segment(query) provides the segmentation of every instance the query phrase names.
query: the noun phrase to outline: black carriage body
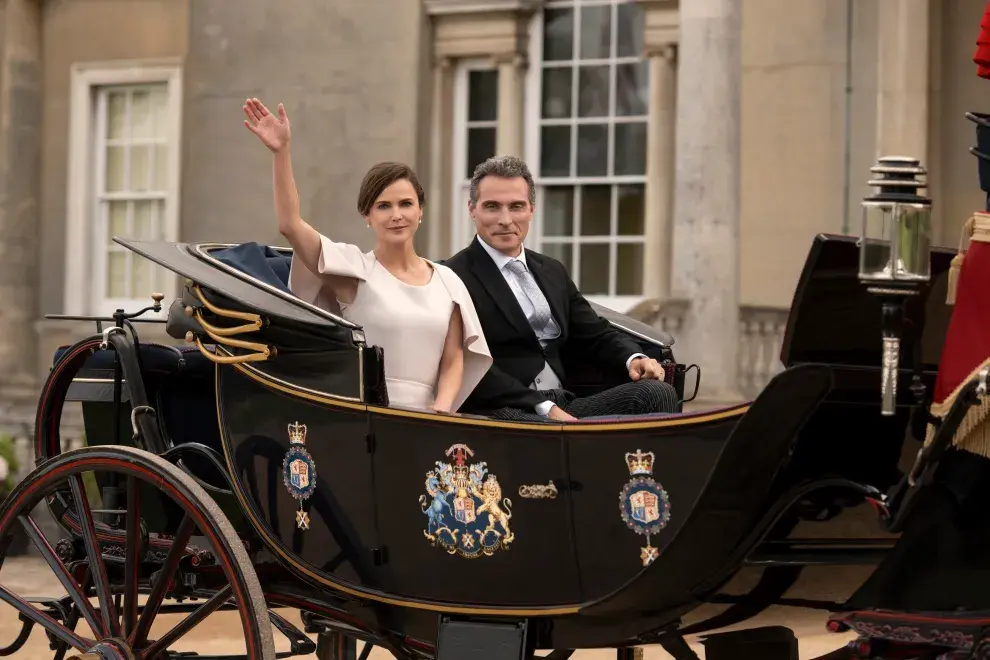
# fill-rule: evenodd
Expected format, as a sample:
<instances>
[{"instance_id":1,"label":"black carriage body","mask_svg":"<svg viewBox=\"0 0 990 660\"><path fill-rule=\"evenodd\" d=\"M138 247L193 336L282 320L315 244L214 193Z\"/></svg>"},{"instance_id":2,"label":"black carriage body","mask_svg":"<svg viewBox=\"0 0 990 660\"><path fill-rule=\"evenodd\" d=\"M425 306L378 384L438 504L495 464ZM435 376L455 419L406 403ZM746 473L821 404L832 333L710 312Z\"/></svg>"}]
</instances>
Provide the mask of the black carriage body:
<instances>
[{"instance_id":1,"label":"black carriage body","mask_svg":"<svg viewBox=\"0 0 990 660\"><path fill-rule=\"evenodd\" d=\"M224 506L245 536L258 536L274 559L256 567L271 601L361 621L369 628L434 640L439 614L532 621L539 646L564 648L616 645L657 632L717 593L746 562L767 565L802 563L793 557L774 559L774 544L788 548L801 521L820 525L820 540L841 541L852 533L832 524L871 493L858 484L885 488L900 476L898 465L915 402L910 398L911 350L905 350L898 415L879 416L879 308L858 286L854 241L821 235L815 240L795 295L781 356L786 367L751 404L661 418L591 421L575 424L511 423L467 415L442 415L388 406L384 380L388 356L365 344L360 327L293 299L276 281L248 276L270 268L279 279L287 253L266 249L267 261L247 268L224 262L221 247L120 242L188 279L184 297L169 313L169 334L190 337L199 347L144 347L145 376L161 410L159 422L171 444L200 443L221 455L234 491ZM952 252L933 251L933 285L909 314L923 328L923 377L931 387L945 331L944 278ZM657 358L674 364L670 337L614 314L609 318ZM877 556L854 549L822 550L809 562L878 562L892 542L877 533ZM75 383L75 396L106 406L106 385ZM594 371L578 365L576 389L608 386ZM175 371L152 369L153 355L175 357ZM188 465L201 479L217 483L205 462ZM683 366L677 366L677 387L683 399ZM256 317L259 328L232 334ZM97 353L86 368L104 368Z\"/></svg>"}]
</instances>

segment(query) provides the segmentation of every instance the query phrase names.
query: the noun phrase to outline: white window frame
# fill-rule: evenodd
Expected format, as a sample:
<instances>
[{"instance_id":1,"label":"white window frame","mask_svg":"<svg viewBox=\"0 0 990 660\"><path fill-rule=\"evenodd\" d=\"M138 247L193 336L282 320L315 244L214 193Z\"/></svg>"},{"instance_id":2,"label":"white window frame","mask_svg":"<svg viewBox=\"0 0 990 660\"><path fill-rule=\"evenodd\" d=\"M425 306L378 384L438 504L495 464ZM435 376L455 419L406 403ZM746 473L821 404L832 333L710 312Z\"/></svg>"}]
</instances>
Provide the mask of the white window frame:
<instances>
[{"instance_id":1,"label":"white window frame","mask_svg":"<svg viewBox=\"0 0 990 660\"><path fill-rule=\"evenodd\" d=\"M467 246L476 232L468 208L470 189L470 177L463 176L467 161L467 132L470 127L495 127L497 136L497 120L468 122L469 98L469 90L468 85L470 72L478 70L493 71L498 75L498 68L490 58L465 58L457 62L454 73L453 88L453 97L451 177L452 202L450 218L452 254Z\"/></svg>"},{"instance_id":2,"label":"white window frame","mask_svg":"<svg viewBox=\"0 0 990 660\"><path fill-rule=\"evenodd\" d=\"M524 118L524 134L525 154L536 183L536 207L527 247L539 252L543 247L543 204L545 188L549 186L606 185L637 184L646 187L648 183L646 174L593 177L544 177L540 176L541 152L543 44L544 11L572 4L547 0L540 11L534 12L529 28L529 51L532 55L525 80L526 96ZM580 195L575 195L574 212L574 235L570 240L552 242L572 245L572 271L576 280L580 267L579 251L573 248L582 243L601 243L601 237L580 237ZM645 299L645 295L584 295L588 300L623 314ZM575 104L570 119L550 121L562 125L609 122L609 132L614 133L614 124L629 121L641 122L641 118L615 117L611 108L607 116L590 118L578 118ZM618 243L637 243L646 244L644 216L644 235L628 237L613 235L609 237L610 260L615 264ZM571 164L575 163L577 144L576 131L571 132ZM581 0L583 4L612 5L611 0ZM613 196L611 201L613 225L616 220L617 197ZM615 268L609 272L609 290L614 289ZM572 103L576 100L579 87L572 84ZM611 58L603 60L582 60L586 63L613 62ZM610 83L610 97L616 94L614 78ZM575 39L580 30L580 19L575 20ZM610 171L614 157L611 149L608 155ZM613 42L617 23L612 20ZM647 130L649 130L649 108L647 108ZM643 291L648 274L644 272Z\"/></svg>"},{"instance_id":3,"label":"white window frame","mask_svg":"<svg viewBox=\"0 0 990 660\"><path fill-rule=\"evenodd\" d=\"M107 257L97 254L95 232L98 228L96 190L97 174L93 165L97 162L95 150L99 116L96 107L98 88L111 85L167 84L168 116L166 134L168 145L166 196L161 227L165 241L177 241L179 232L182 89L181 60L168 60L77 63L71 67L69 145L67 176L65 276L63 298L64 313L75 315L107 315L123 303L132 311L151 303L150 296L124 301L97 296L95 282L99 279ZM160 317L164 318L169 303L179 293L179 277L174 275L166 278L162 293L166 295Z\"/></svg>"}]
</instances>

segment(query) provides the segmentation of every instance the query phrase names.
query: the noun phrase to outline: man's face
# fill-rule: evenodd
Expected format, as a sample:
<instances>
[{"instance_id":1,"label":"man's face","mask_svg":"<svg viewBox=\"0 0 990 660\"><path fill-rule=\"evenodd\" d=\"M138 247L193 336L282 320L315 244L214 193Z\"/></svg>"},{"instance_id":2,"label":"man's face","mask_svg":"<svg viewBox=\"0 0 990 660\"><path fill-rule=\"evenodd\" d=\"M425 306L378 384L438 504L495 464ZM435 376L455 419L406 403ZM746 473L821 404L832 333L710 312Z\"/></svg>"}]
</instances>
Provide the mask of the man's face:
<instances>
[{"instance_id":1,"label":"man's face","mask_svg":"<svg viewBox=\"0 0 990 660\"><path fill-rule=\"evenodd\" d=\"M532 220L533 208L529 200L529 188L525 179L521 177L509 178L487 176L479 182L478 203L469 203L469 211L475 223L477 233L483 241L497 250L509 256L515 257L521 253L523 241L528 233Z\"/></svg>"}]
</instances>

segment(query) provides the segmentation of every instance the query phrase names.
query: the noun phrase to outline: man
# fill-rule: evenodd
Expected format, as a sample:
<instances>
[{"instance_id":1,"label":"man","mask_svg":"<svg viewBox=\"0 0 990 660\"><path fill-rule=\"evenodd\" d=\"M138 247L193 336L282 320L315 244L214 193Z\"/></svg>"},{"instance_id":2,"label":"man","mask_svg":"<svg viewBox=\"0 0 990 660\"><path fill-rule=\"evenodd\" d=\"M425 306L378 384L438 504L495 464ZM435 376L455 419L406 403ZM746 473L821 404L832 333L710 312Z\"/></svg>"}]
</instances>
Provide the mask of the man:
<instances>
[{"instance_id":1,"label":"man","mask_svg":"<svg viewBox=\"0 0 990 660\"><path fill-rule=\"evenodd\" d=\"M638 345L598 316L577 289L561 262L523 248L530 227L535 203L535 183L525 162L510 155L490 158L475 169L470 188L469 210L478 234L470 245L445 262L464 282L474 302L495 363L463 405L463 411L490 415L502 419L572 421L587 416L644 414L674 411L677 402L675 389L663 381L663 368L654 360L640 353ZM560 353L565 345L592 360L606 371L628 373L629 382L592 396L579 398L561 387L565 376Z\"/></svg>"}]
</instances>

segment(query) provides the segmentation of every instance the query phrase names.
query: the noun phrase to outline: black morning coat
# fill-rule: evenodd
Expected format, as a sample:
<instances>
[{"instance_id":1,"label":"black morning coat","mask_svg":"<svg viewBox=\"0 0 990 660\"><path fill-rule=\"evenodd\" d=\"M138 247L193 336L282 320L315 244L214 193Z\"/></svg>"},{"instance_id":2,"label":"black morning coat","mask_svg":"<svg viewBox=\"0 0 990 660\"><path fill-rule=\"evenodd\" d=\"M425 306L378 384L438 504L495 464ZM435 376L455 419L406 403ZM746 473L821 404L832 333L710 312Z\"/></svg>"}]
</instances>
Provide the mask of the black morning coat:
<instances>
[{"instance_id":1,"label":"black morning coat","mask_svg":"<svg viewBox=\"0 0 990 660\"><path fill-rule=\"evenodd\" d=\"M628 374L625 363L632 354L643 352L640 347L598 315L577 289L562 263L548 256L526 250L526 264L547 299L554 318L561 329L560 336L542 347L508 284L478 238L474 238L469 246L443 262L462 279L473 301L494 361L491 368L461 407L461 412L483 414L506 406L533 412L534 406L548 399L529 386L547 362L565 384L564 355L594 361L604 373Z\"/></svg>"}]
</instances>

